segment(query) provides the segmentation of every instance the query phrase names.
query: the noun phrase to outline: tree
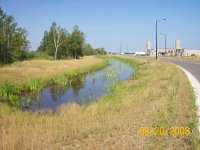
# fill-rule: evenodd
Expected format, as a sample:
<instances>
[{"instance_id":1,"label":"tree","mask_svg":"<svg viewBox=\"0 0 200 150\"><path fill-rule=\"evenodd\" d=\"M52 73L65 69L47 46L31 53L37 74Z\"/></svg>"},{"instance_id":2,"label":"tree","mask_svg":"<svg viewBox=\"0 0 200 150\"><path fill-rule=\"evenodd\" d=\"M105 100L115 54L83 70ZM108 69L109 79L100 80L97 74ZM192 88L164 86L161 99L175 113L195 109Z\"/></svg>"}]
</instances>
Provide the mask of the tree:
<instances>
[{"instance_id":1,"label":"tree","mask_svg":"<svg viewBox=\"0 0 200 150\"><path fill-rule=\"evenodd\" d=\"M87 56L90 55L94 55L95 51L94 50L90 44L85 44L83 50L83 54Z\"/></svg>"},{"instance_id":2,"label":"tree","mask_svg":"<svg viewBox=\"0 0 200 150\"><path fill-rule=\"evenodd\" d=\"M85 43L84 48L83 54L87 56L90 55L95 55L96 53L95 48L94 50L90 44L86 44Z\"/></svg>"},{"instance_id":3,"label":"tree","mask_svg":"<svg viewBox=\"0 0 200 150\"><path fill-rule=\"evenodd\" d=\"M47 55L54 56L55 60L59 57L57 56L61 57L61 56L59 52L60 48L67 40L67 31L63 28L62 28L59 26L54 22L53 22L50 28L49 32L47 31L44 32L44 36L40 45L38 48L38 51L41 51L47 53L49 54Z\"/></svg>"},{"instance_id":4,"label":"tree","mask_svg":"<svg viewBox=\"0 0 200 150\"><path fill-rule=\"evenodd\" d=\"M65 30L61 28L59 27L61 26L57 26L55 22L53 22L52 25L51 29L53 33L53 38L55 49L55 61L57 58L58 49L61 45L62 43L63 45L65 38Z\"/></svg>"},{"instance_id":5,"label":"tree","mask_svg":"<svg viewBox=\"0 0 200 150\"><path fill-rule=\"evenodd\" d=\"M28 34L26 30L22 28L18 28L13 36L12 47L12 48L16 50L14 50L14 54L13 58L16 60L22 60L27 59L28 55L27 54L29 47L30 42L27 40L26 39Z\"/></svg>"},{"instance_id":6,"label":"tree","mask_svg":"<svg viewBox=\"0 0 200 150\"><path fill-rule=\"evenodd\" d=\"M48 54L48 55L57 59L72 57L75 59L77 59L85 55L97 55L95 54L101 55L106 54L106 52L103 48L97 49L91 48L93 47L89 44L85 44L85 42L84 33L80 31L77 25L73 27L73 29L72 33L68 33L64 28L59 27L54 21L51 26L49 31L46 31L44 32L44 36L40 45L38 48L38 52L42 52L44 54Z\"/></svg>"},{"instance_id":7,"label":"tree","mask_svg":"<svg viewBox=\"0 0 200 150\"><path fill-rule=\"evenodd\" d=\"M4 63L9 63L17 60L21 60L26 59L27 55L27 51L29 47L29 42L27 39L27 34L26 30L21 28L17 27L17 23L15 22L14 17L6 15L0 7L0 48L1 46L0 53L0 61Z\"/></svg>"},{"instance_id":8,"label":"tree","mask_svg":"<svg viewBox=\"0 0 200 150\"><path fill-rule=\"evenodd\" d=\"M84 43L85 41L83 32L80 31L77 25L73 27L73 31L72 32L69 36L68 41L68 46L70 50L71 55L76 59L83 56L83 51Z\"/></svg>"},{"instance_id":9,"label":"tree","mask_svg":"<svg viewBox=\"0 0 200 150\"><path fill-rule=\"evenodd\" d=\"M107 53L104 48L97 48L96 51L97 54L100 55L106 55Z\"/></svg>"}]
</instances>

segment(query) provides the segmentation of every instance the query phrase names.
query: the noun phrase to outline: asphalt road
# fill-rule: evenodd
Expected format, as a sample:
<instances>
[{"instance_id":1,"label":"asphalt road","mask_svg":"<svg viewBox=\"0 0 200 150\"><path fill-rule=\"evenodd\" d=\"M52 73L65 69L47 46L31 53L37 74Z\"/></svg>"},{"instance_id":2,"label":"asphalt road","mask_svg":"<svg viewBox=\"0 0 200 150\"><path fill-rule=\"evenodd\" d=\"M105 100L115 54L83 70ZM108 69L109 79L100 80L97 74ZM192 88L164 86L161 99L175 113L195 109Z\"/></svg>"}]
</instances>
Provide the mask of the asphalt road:
<instances>
[{"instance_id":1,"label":"asphalt road","mask_svg":"<svg viewBox=\"0 0 200 150\"><path fill-rule=\"evenodd\" d=\"M192 74L199 82L200 84L200 62L196 61L189 60L177 59L171 58L159 57L158 59L162 61L164 61L168 62L173 63L183 68Z\"/></svg>"}]
</instances>

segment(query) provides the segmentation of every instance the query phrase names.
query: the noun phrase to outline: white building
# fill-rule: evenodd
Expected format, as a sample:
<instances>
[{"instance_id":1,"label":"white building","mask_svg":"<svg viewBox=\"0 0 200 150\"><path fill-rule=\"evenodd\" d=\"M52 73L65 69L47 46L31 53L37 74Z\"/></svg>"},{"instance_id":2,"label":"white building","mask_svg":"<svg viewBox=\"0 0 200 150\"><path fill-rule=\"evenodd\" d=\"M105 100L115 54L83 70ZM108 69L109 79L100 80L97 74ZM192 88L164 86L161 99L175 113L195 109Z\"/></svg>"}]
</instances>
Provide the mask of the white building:
<instances>
[{"instance_id":1,"label":"white building","mask_svg":"<svg viewBox=\"0 0 200 150\"><path fill-rule=\"evenodd\" d=\"M134 56L142 56L146 55L146 52L135 52Z\"/></svg>"},{"instance_id":2,"label":"white building","mask_svg":"<svg viewBox=\"0 0 200 150\"><path fill-rule=\"evenodd\" d=\"M181 48L180 43L180 41L179 40L175 40L174 47L175 48L159 48L157 49L158 55L174 56L200 56L200 49L191 49ZM151 47L149 43L149 40L147 43L147 55L149 56L153 55L153 51L152 51L153 49Z\"/></svg>"}]
</instances>

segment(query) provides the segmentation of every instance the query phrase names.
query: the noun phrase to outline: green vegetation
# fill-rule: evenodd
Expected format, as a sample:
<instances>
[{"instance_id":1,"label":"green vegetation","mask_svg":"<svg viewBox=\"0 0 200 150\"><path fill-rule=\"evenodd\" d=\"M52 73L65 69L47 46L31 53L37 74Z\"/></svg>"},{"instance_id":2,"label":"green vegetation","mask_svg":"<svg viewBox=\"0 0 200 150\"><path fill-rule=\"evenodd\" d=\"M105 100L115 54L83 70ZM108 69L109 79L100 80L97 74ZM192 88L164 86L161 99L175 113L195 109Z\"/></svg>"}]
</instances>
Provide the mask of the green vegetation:
<instances>
[{"instance_id":1,"label":"green vegetation","mask_svg":"<svg viewBox=\"0 0 200 150\"><path fill-rule=\"evenodd\" d=\"M18 87L13 83L11 83L7 81L4 82L4 83L0 85L0 103L1 101L1 100L10 104L11 104L11 106L17 107L19 106L19 102L18 97L16 94L19 94L20 90L19 87Z\"/></svg>"},{"instance_id":2,"label":"green vegetation","mask_svg":"<svg viewBox=\"0 0 200 150\"><path fill-rule=\"evenodd\" d=\"M50 60L29 60L18 62L1 67L0 68L0 75L1 73L0 80L0 84L7 80L7 81L19 84L22 84L26 82L32 78L40 78L46 80L50 80L55 76L78 69L97 64L97 63L101 63L103 61L100 57L92 56L88 56L86 57L82 57L81 59L75 60L74 59L68 60L48 61Z\"/></svg>"},{"instance_id":3,"label":"green vegetation","mask_svg":"<svg viewBox=\"0 0 200 150\"><path fill-rule=\"evenodd\" d=\"M25 85L26 89L28 89L32 91L38 91L42 89L43 85L43 83L41 79L37 78L31 78Z\"/></svg>"},{"instance_id":4,"label":"green vegetation","mask_svg":"<svg viewBox=\"0 0 200 150\"><path fill-rule=\"evenodd\" d=\"M19 101L17 96L23 92L39 92L42 88L43 87L51 81L51 80L56 84L66 85L69 81L70 85L74 77L80 76L89 72L94 72L94 71L102 68L108 65L108 60L104 59L105 60L102 60L98 63L91 65L87 66L77 69L69 71L68 72L64 71L62 73L54 75L49 75L48 77L44 78L37 78L39 77L31 78L29 77L30 79L23 83L15 84L11 82L6 81L1 84L0 85L0 99L5 100L8 102L12 102L10 103L14 106L18 106Z\"/></svg>"},{"instance_id":5,"label":"green vegetation","mask_svg":"<svg viewBox=\"0 0 200 150\"><path fill-rule=\"evenodd\" d=\"M19 110L13 110L4 104L0 104L0 132L1 130L0 143L1 149L19 149L24 148L43 149L47 148L54 149L82 149L86 147L93 149L98 147L104 149L181 149L199 149L198 120L195 103L195 98L193 90L185 74L178 68L174 65L168 63L152 60L145 60L134 58L124 58L123 56L122 60L127 62L137 70L134 74L132 79L115 84L111 89L113 92L104 96L97 101L81 107L76 104L63 105L58 108L59 112L55 115L48 111L42 113L35 113L23 112ZM171 127L190 127L190 135L165 135L161 134L143 135L139 134L140 127L146 127L150 128L161 127L167 129ZM93 101L92 96L90 101Z\"/></svg>"},{"instance_id":6,"label":"green vegetation","mask_svg":"<svg viewBox=\"0 0 200 150\"><path fill-rule=\"evenodd\" d=\"M44 32L44 37L37 51L28 53L29 45L27 38L27 31L23 28L19 27L12 16L7 16L0 7L0 64L6 64L21 60L30 59L46 59L50 60L59 59L69 59L73 58L78 60L57 61L37 60L32 60L14 63L10 65L2 65L0 71L0 149L82 149L86 147L93 149L97 148L102 149L178 149L199 149L198 117L196 111L194 92L187 78L183 72L174 65L153 60L144 60L136 58L127 58L123 57L117 58L124 61L134 68L135 71L131 80L120 82L116 82L109 87L110 93L102 97L96 102L92 96L90 98L91 103L88 106L83 97L83 108L75 104L63 105L59 107L59 111L56 115L47 110L42 113L32 113L12 108L19 107L19 96L24 92L33 92L37 96L40 89L50 81L63 85L69 84L75 87L73 78L92 71L95 80L96 75L94 71L99 69L107 65L109 61L91 57L81 57L85 55L103 55L107 52L102 48L94 48L89 44L85 43L84 33L79 30L78 26L74 26L72 32L68 33L66 29L53 22L49 30ZM169 129L174 127L184 127L189 128L189 135L184 135L177 134L171 135L158 134L142 135L139 131L140 127ZM112 79L117 77L118 72L115 70L107 70L102 77ZM199 60L199 57L181 57L187 59ZM28 99L26 106L28 106L31 99ZM84 81L84 77L79 79Z\"/></svg>"},{"instance_id":7,"label":"green vegetation","mask_svg":"<svg viewBox=\"0 0 200 150\"><path fill-rule=\"evenodd\" d=\"M16 85L7 81L5 81L0 87L0 97L1 97L6 100L8 100L10 97L11 96L15 93L16 89Z\"/></svg>"},{"instance_id":8,"label":"green vegetation","mask_svg":"<svg viewBox=\"0 0 200 150\"><path fill-rule=\"evenodd\" d=\"M13 17L14 16L9 16L3 12L3 11L0 7L0 63L10 63L19 60L23 60L28 58L28 54L29 42L27 39L27 31L23 28L18 27L18 26Z\"/></svg>"},{"instance_id":9,"label":"green vegetation","mask_svg":"<svg viewBox=\"0 0 200 150\"><path fill-rule=\"evenodd\" d=\"M46 31L45 30L43 39L36 53L36 55L39 51L43 56L43 53L56 59L58 58L59 59L74 58L76 59L83 56L84 55L102 55L106 54L106 51L102 48L95 49L89 44L85 44L84 33L80 31L77 25L73 27L73 29L72 33L68 33L64 28L59 27L54 21L51 26L49 31Z\"/></svg>"},{"instance_id":10,"label":"green vegetation","mask_svg":"<svg viewBox=\"0 0 200 150\"><path fill-rule=\"evenodd\" d=\"M52 80L54 81L54 83L62 85L66 85L68 82L67 76L64 74L63 75L59 75L55 76Z\"/></svg>"},{"instance_id":11,"label":"green vegetation","mask_svg":"<svg viewBox=\"0 0 200 150\"><path fill-rule=\"evenodd\" d=\"M37 51L28 51L30 47L27 39L27 35L28 35L27 31L23 28L18 27L17 22L15 22L14 17L9 15L5 14L0 7L0 64L6 64L11 63L16 61L20 61L28 59L47 59L51 60L56 59L70 59L72 58L77 59L85 55L105 55L106 53L105 48L99 48L95 49L89 44L85 44L85 36L83 32L79 30L78 25L74 25L72 33L68 33L66 29L62 27L55 22L53 22L49 30L44 32L44 36L39 47Z\"/></svg>"},{"instance_id":12,"label":"green vegetation","mask_svg":"<svg viewBox=\"0 0 200 150\"><path fill-rule=\"evenodd\" d=\"M89 55L103 55L107 54L107 53L104 48L99 48L95 49L89 44L85 44L84 47L84 52L83 50L84 54L84 55L88 56Z\"/></svg>"},{"instance_id":13,"label":"green vegetation","mask_svg":"<svg viewBox=\"0 0 200 150\"><path fill-rule=\"evenodd\" d=\"M51 79L55 82L54 83L58 84L65 85L68 83L72 83L71 82L73 79L74 78L78 76L80 76L84 74L86 74L90 72L94 73L92 74L95 75L95 71L100 69L108 65L108 60L105 59L105 60L100 63L98 63L94 65L86 67L84 67L80 69L64 73L65 74L57 75Z\"/></svg>"}]
</instances>

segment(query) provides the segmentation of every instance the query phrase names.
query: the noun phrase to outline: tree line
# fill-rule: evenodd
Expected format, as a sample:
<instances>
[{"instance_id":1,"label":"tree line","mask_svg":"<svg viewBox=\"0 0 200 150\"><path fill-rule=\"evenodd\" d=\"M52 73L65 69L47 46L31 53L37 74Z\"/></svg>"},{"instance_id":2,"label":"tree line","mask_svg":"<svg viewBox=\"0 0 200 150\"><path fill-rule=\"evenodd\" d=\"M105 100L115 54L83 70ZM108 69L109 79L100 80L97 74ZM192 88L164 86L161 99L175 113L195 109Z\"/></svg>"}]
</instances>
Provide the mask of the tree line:
<instances>
[{"instance_id":1,"label":"tree line","mask_svg":"<svg viewBox=\"0 0 200 150\"><path fill-rule=\"evenodd\" d=\"M104 48L100 48L94 49L90 44L86 44L85 41L84 33L80 31L77 25L76 24L73 28L73 31L70 33L68 33L66 29L61 27L61 26L56 24L56 22L53 22L49 30L50 31L45 31L44 34L42 41L38 49L38 51L54 57L54 59L59 59L72 58L76 59L85 55L102 55L106 54L106 52Z\"/></svg>"},{"instance_id":2,"label":"tree line","mask_svg":"<svg viewBox=\"0 0 200 150\"><path fill-rule=\"evenodd\" d=\"M85 55L102 55L106 54L105 48L99 48L95 49L89 44L85 43L85 37L83 32L79 30L79 28L76 24L73 28L73 31L70 33L64 28L59 25L55 22L52 23L49 31L45 31L43 38L37 50L31 52L29 51L30 47L30 43L27 39L28 34L25 28L18 27L18 25L13 16L5 14L0 7L0 63L10 63L15 61L28 59L33 58L49 56L49 58L54 59L61 59L72 58L77 59Z\"/></svg>"}]
</instances>

